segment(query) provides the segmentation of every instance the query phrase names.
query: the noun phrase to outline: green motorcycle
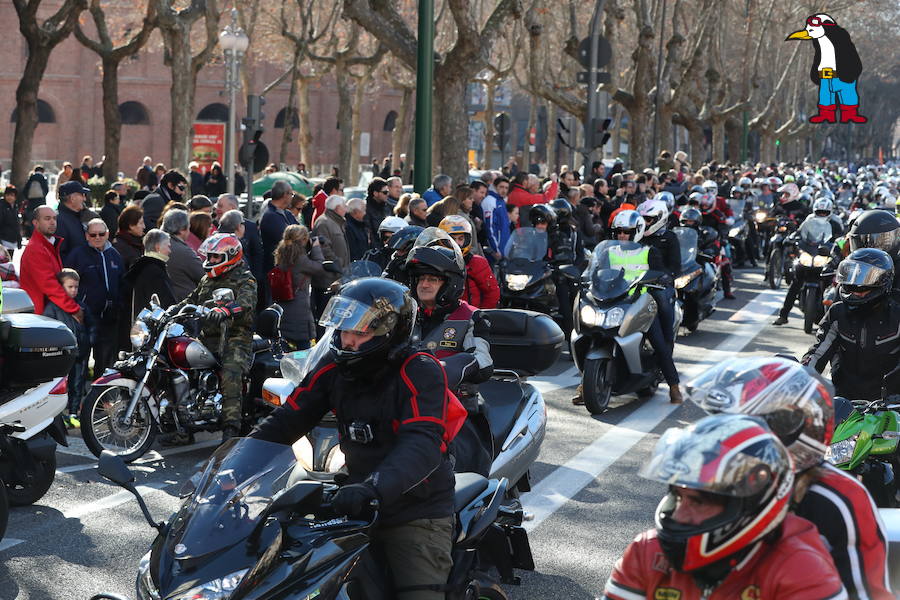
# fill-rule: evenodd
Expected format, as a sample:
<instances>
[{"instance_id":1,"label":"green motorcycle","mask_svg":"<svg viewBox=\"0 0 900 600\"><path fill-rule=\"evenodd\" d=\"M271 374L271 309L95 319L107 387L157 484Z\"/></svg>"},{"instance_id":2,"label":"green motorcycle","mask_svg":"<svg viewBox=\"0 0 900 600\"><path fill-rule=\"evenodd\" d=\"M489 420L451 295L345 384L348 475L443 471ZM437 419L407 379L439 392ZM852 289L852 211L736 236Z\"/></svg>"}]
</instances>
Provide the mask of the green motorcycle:
<instances>
[{"instance_id":1,"label":"green motorcycle","mask_svg":"<svg viewBox=\"0 0 900 600\"><path fill-rule=\"evenodd\" d=\"M835 397L835 430L831 444L826 451L825 459L833 465L856 475L870 492L878 507L891 508L898 506L897 493L898 487L895 475L900 469L900 457L897 452L900 441L900 414L893 408L900 408L900 404L895 403L899 398L891 395L888 401L882 399L873 401L850 401L840 397Z\"/></svg>"}]
</instances>

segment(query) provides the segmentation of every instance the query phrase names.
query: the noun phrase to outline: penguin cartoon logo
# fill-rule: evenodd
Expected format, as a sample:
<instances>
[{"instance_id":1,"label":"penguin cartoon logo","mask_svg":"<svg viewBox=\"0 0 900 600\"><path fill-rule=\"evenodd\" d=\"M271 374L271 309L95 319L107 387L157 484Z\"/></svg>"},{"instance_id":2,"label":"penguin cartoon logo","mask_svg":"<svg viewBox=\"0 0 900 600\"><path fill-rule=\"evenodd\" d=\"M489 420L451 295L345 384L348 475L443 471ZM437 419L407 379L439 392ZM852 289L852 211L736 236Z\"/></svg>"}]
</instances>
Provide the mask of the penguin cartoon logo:
<instances>
[{"instance_id":1,"label":"penguin cartoon logo","mask_svg":"<svg viewBox=\"0 0 900 600\"><path fill-rule=\"evenodd\" d=\"M848 32L837 24L831 16L820 12L807 18L805 28L789 35L786 40L811 40L815 49L814 58L810 71L810 76L814 84L819 86L818 103L818 113L809 119L809 123L834 123L838 122L843 123L867 123L867 118L858 114L859 102L857 91L857 81L862 71L861 60Z\"/></svg>"}]
</instances>

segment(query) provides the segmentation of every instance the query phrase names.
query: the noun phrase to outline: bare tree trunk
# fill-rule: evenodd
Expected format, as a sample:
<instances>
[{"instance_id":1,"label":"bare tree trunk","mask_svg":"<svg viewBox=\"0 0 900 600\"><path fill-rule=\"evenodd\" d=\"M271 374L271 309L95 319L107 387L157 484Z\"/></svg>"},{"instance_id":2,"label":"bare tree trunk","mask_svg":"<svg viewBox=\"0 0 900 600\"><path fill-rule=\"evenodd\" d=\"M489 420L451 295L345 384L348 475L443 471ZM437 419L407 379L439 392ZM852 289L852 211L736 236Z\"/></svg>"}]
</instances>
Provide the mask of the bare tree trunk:
<instances>
[{"instance_id":1,"label":"bare tree trunk","mask_svg":"<svg viewBox=\"0 0 900 600\"><path fill-rule=\"evenodd\" d=\"M721 163L725 161L725 121L721 118L715 118L711 121L712 131L712 160L717 161Z\"/></svg>"},{"instance_id":2,"label":"bare tree trunk","mask_svg":"<svg viewBox=\"0 0 900 600\"><path fill-rule=\"evenodd\" d=\"M365 97L365 93L372 74L368 73L362 77L356 78L356 88L355 88L351 119L352 125L352 137L351 141L352 149L350 159L350 170L354 175L355 179L359 177L360 169L361 145L361 111ZM370 154L371 152L371 139L370 141Z\"/></svg>"},{"instance_id":3,"label":"bare tree trunk","mask_svg":"<svg viewBox=\"0 0 900 600\"><path fill-rule=\"evenodd\" d=\"M172 83L170 93L170 99L172 110L171 137L171 161L170 168L177 168L186 171L191 158L190 146L193 135L192 123L194 111L196 77L191 67L192 59L190 43L190 28L182 35L169 35L171 42L171 69Z\"/></svg>"},{"instance_id":4,"label":"bare tree trunk","mask_svg":"<svg viewBox=\"0 0 900 600\"><path fill-rule=\"evenodd\" d=\"M454 184L466 182L468 174L467 159L468 137L468 116L465 106L465 96L467 79L462 72L445 72L443 78L435 78L435 102L440 108L439 162L443 172L453 178Z\"/></svg>"},{"instance_id":5,"label":"bare tree trunk","mask_svg":"<svg viewBox=\"0 0 900 600\"><path fill-rule=\"evenodd\" d=\"M280 151L279 152L279 164L285 164L287 159L294 126L298 80L300 77L298 72L300 59L302 54L300 48L296 46L295 50L289 91L289 95L285 111Z\"/></svg>"},{"instance_id":6,"label":"bare tree trunk","mask_svg":"<svg viewBox=\"0 0 900 600\"><path fill-rule=\"evenodd\" d=\"M400 160L400 155L407 146L410 129L411 110L414 90L410 88L403 87L400 105L392 136L391 152L392 158L392 170L401 169Z\"/></svg>"},{"instance_id":7,"label":"bare tree trunk","mask_svg":"<svg viewBox=\"0 0 900 600\"><path fill-rule=\"evenodd\" d=\"M736 119L727 119L725 123L725 127L727 135L727 157L730 162L737 163L740 159L741 146L742 138L742 126Z\"/></svg>"},{"instance_id":8,"label":"bare tree trunk","mask_svg":"<svg viewBox=\"0 0 900 600\"><path fill-rule=\"evenodd\" d=\"M492 82L485 84L486 92L486 104L484 114L484 143L483 168L490 169L492 164L493 138L494 140L494 123L495 95L496 87Z\"/></svg>"},{"instance_id":9,"label":"bare tree trunk","mask_svg":"<svg viewBox=\"0 0 900 600\"><path fill-rule=\"evenodd\" d=\"M31 157L34 134L38 124L38 116L37 103L39 86L49 60L51 48L30 48L24 71L16 91L17 118L14 135L11 179L21 190L27 178Z\"/></svg>"},{"instance_id":10,"label":"bare tree trunk","mask_svg":"<svg viewBox=\"0 0 900 600\"><path fill-rule=\"evenodd\" d=\"M104 146L103 175L108 185L117 180L122 123L119 111L118 92L118 70L119 62L111 59L103 59L102 64L102 102L104 121Z\"/></svg>"},{"instance_id":11,"label":"bare tree trunk","mask_svg":"<svg viewBox=\"0 0 900 600\"><path fill-rule=\"evenodd\" d=\"M410 130L408 138L405 142L407 150L407 159L403 169L402 180L406 183L413 183L413 172L416 158L414 134L413 133L415 130L417 117L415 111L412 111L412 117L410 123Z\"/></svg>"},{"instance_id":12,"label":"bare tree trunk","mask_svg":"<svg viewBox=\"0 0 900 600\"><path fill-rule=\"evenodd\" d=\"M667 150L674 155L675 151L672 118L673 120L673 110L665 103L660 103L658 138L659 142L657 150L660 152ZM656 157L650 157L651 161L655 162Z\"/></svg>"},{"instance_id":13,"label":"bare tree trunk","mask_svg":"<svg viewBox=\"0 0 900 600\"><path fill-rule=\"evenodd\" d=\"M553 171L555 159L555 151L557 127L556 123L560 111L559 107L554 104L547 102L546 110L547 114L547 131L545 149L545 161L548 173Z\"/></svg>"},{"instance_id":14,"label":"bare tree trunk","mask_svg":"<svg viewBox=\"0 0 900 600\"><path fill-rule=\"evenodd\" d=\"M621 111L621 106L617 103L613 103L611 114L612 122L611 151L613 157L618 157L621 149L621 123L620 119Z\"/></svg>"},{"instance_id":15,"label":"bare tree trunk","mask_svg":"<svg viewBox=\"0 0 900 600\"><path fill-rule=\"evenodd\" d=\"M526 134L525 149L524 147L523 158L524 167L527 171L532 163L531 140L531 132L536 130L538 107L538 100L535 95L531 95L528 122L528 128ZM536 148L536 138L535 140L535 150Z\"/></svg>"},{"instance_id":16,"label":"bare tree trunk","mask_svg":"<svg viewBox=\"0 0 900 600\"><path fill-rule=\"evenodd\" d=\"M704 137L703 130L699 122L692 121L688 126L690 149L690 161L695 170L701 166L705 161L704 142Z\"/></svg>"},{"instance_id":17,"label":"bare tree trunk","mask_svg":"<svg viewBox=\"0 0 900 600\"><path fill-rule=\"evenodd\" d=\"M759 130L760 140L760 162L767 164L771 163L775 161L776 153L775 138L774 133L770 128L765 130Z\"/></svg>"},{"instance_id":18,"label":"bare tree trunk","mask_svg":"<svg viewBox=\"0 0 900 600\"><path fill-rule=\"evenodd\" d=\"M351 172L351 155L353 151L352 142L353 99L352 84L350 75L342 63L338 62L335 66L336 85L338 94L338 104L337 119L340 127L339 140L339 170L340 176L349 185L355 185L356 180L350 178L354 176Z\"/></svg>"},{"instance_id":19,"label":"bare tree trunk","mask_svg":"<svg viewBox=\"0 0 900 600\"><path fill-rule=\"evenodd\" d=\"M648 126L651 122L651 113L649 103L645 97L635 97L635 103L627 109L629 114L629 167L637 172L649 166L648 154L649 150Z\"/></svg>"},{"instance_id":20,"label":"bare tree trunk","mask_svg":"<svg viewBox=\"0 0 900 600\"><path fill-rule=\"evenodd\" d=\"M312 175L312 160L313 162L312 149L313 139L310 112L309 85L307 79L302 77L297 80L298 90L298 106L299 122L298 137L300 156L300 162L304 163Z\"/></svg>"}]
</instances>

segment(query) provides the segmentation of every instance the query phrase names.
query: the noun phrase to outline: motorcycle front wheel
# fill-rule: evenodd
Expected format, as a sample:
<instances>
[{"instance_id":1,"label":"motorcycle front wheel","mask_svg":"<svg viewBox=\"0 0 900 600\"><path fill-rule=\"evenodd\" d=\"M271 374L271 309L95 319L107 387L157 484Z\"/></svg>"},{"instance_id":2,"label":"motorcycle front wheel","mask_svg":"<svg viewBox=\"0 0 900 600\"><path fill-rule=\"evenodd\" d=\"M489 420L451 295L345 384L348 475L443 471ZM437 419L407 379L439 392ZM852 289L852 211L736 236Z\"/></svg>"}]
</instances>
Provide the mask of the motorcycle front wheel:
<instances>
[{"instance_id":1,"label":"motorcycle front wheel","mask_svg":"<svg viewBox=\"0 0 900 600\"><path fill-rule=\"evenodd\" d=\"M35 467L35 472L30 482L26 484L19 484L6 483L4 487L10 506L25 506L33 504L45 495L51 486L55 478L56 458L55 452L48 460L33 460Z\"/></svg>"},{"instance_id":2,"label":"motorcycle front wheel","mask_svg":"<svg viewBox=\"0 0 900 600\"><path fill-rule=\"evenodd\" d=\"M804 314L804 333L811 334L813 330L821 303L821 299L818 294L811 292L805 293L803 310Z\"/></svg>"},{"instance_id":3,"label":"motorcycle front wheel","mask_svg":"<svg viewBox=\"0 0 900 600\"><path fill-rule=\"evenodd\" d=\"M145 401L141 400L133 413L131 424L125 424L124 418L132 392L131 388L120 386L94 386L82 403L81 428L84 441L93 454L98 457L105 449L118 455L126 462L131 462L144 455L152 445L158 432L156 424Z\"/></svg>"},{"instance_id":4,"label":"motorcycle front wheel","mask_svg":"<svg viewBox=\"0 0 900 600\"><path fill-rule=\"evenodd\" d=\"M766 276L769 287L774 290L780 287L783 277L783 255L781 249L775 249L772 252L769 262Z\"/></svg>"},{"instance_id":5,"label":"motorcycle front wheel","mask_svg":"<svg viewBox=\"0 0 900 600\"><path fill-rule=\"evenodd\" d=\"M599 359L585 359L582 383L582 392L585 406L593 416L601 414L607 410L612 393L612 379L610 371L611 361L607 358Z\"/></svg>"}]
</instances>

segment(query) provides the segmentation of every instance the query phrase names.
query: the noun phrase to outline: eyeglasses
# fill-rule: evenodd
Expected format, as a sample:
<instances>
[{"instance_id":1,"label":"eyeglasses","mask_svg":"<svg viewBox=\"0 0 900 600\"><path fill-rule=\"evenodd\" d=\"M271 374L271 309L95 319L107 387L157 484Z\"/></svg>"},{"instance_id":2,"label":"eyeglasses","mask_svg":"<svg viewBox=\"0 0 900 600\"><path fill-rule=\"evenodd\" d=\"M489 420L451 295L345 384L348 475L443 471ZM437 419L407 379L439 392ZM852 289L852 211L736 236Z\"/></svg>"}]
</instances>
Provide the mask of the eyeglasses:
<instances>
[{"instance_id":1,"label":"eyeglasses","mask_svg":"<svg viewBox=\"0 0 900 600\"><path fill-rule=\"evenodd\" d=\"M826 21L816 16L812 16L807 19L806 23L809 25L814 27L830 25L831 26L835 25L835 23L828 21Z\"/></svg>"},{"instance_id":2,"label":"eyeglasses","mask_svg":"<svg viewBox=\"0 0 900 600\"><path fill-rule=\"evenodd\" d=\"M99 233L88 233L87 235L92 238L102 237L107 235L108 232L101 232Z\"/></svg>"},{"instance_id":3,"label":"eyeglasses","mask_svg":"<svg viewBox=\"0 0 900 600\"><path fill-rule=\"evenodd\" d=\"M386 187L385 189L379 190L378 193L386 194L388 193L388 189Z\"/></svg>"},{"instance_id":4,"label":"eyeglasses","mask_svg":"<svg viewBox=\"0 0 900 600\"><path fill-rule=\"evenodd\" d=\"M423 275L418 278L418 283L434 283L436 284L443 283L444 280L440 277L432 275Z\"/></svg>"},{"instance_id":5,"label":"eyeglasses","mask_svg":"<svg viewBox=\"0 0 900 600\"><path fill-rule=\"evenodd\" d=\"M186 189L186 184L182 183L177 184L177 189L182 190Z\"/></svg>"}]
</instances>

